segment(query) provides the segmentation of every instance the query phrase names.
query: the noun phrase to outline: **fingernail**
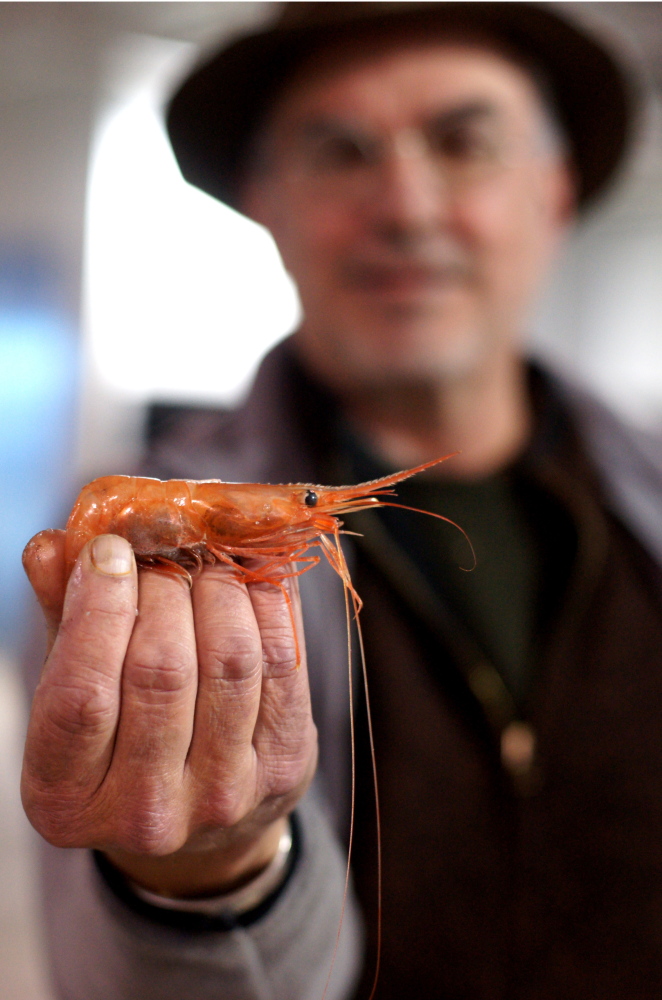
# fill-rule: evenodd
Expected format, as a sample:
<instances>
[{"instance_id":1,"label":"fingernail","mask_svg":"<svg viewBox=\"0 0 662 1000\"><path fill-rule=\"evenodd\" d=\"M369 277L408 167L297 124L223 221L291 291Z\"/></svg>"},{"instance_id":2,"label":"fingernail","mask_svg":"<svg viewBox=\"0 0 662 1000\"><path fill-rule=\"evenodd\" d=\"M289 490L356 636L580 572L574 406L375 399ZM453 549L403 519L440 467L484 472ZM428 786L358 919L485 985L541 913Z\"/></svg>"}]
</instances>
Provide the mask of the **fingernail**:
<instances>
[{"instance_id":1,"label":"fingernail","mask_svg":"<svg viewBox=\"0 0 662 1000\"><path fill-rule=\"evenodd\" d=\"M103 574L113 576L122 576L127 575L132 571L133 563L133 555L131 547L127 541L116 535L103 535L94 539L91 549L91 560L96 569Z\"/></svg>"}]
</instances>

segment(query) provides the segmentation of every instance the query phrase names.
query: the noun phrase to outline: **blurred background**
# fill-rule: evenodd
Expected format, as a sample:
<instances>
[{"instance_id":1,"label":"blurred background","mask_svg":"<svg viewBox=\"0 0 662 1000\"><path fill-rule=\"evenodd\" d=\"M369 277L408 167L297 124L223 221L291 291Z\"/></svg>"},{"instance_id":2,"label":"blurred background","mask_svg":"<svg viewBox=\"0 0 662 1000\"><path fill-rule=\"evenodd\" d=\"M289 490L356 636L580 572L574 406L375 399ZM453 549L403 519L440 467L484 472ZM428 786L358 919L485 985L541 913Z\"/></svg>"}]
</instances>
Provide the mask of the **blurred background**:
<instances>
[{"instance_id":1,"label":"blurred background","mask_svg":"<svg viewBox=\"0 0 662 1000\"><path fill-rule=\"evenodd\" d=\"M25 713L16 666L33 610L20 566L21 547L36 530L61 523L68 503L80 483L103 473L128 471L140 453L144 415L149 402L190 401L230 404L239 399L264 351L297 325L297 297L267 233L182 182L167 145L159 116L164 97L205 45L273 15L275 4L255 2L41 3L0 3L0 495L4 556L0 563L0 1000L50 1000L41 953L32 859L34 840L19 806L18 778ZM565 12L598 24L601 32L638 56L651 91L636 153L612 195L584 220L531 328L531 349L588 384L632 421L654 428L662 424L662 10L659 3L563 3Z\"/></svg>"}]
</instances>

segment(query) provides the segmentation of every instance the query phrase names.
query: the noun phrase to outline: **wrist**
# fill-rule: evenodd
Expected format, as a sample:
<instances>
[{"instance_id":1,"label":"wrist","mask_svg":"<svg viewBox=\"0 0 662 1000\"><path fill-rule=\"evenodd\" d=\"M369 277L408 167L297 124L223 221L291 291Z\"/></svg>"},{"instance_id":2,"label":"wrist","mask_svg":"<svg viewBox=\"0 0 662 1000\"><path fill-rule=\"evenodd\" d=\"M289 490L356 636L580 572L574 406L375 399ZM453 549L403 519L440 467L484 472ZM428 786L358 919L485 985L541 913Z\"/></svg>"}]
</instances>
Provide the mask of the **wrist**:
<instances>
[{"instance_id":1,"label":"wrist","mask_svg":"<svg viewBox=\"0 0 662 1000\"><path fill-rule=\"evenodd\" d=\"M293 843L293 833L289 822L285 820L285 825L280 835L276 853L264 869L238 888L211 896L179 898L150 891L127 878L126 882L128 887L138 899L149 906L181 913L228 920L239 918L261 906L278 891L289 874Z\"/></svg>"},{"instance_id":2,"label":"wrist","mask_svg":"<svg viewBox=\"0 0 662 1000\"><path fill-rule=\"evenodd\" d=\"M239 926L247 927L262 919L272 908L285 890L297 865L302 849L300 824L295 813L286 822L286 828L291 834L291 846L288 852L282 837L283 862L271 888L261 875L244 887L252 890L252 897L247 892L237 899L234 892L213 897L176 899L157 895L136 886L109 861L107 856L97 851L93 852L96 867L108 890L130 910L151 923L166 926L187 933L227 931Z\"/></svg>"},{"instance_id":3,"label":"wrist","mask_svg":"<svg viewBox=\"0 0 662 1000\"><path fill-rule=\"evenodd\" d=\"M135 855L121 851L105 851L105 855L112 865L130 884L156 896L181 900L205 898L235 892L259 876L282 850L281 843L285 834L289 835L290 824L284 816L266 828L257 838L206 850L187 850L165 857Z\"/></svg>"}]
</instances>

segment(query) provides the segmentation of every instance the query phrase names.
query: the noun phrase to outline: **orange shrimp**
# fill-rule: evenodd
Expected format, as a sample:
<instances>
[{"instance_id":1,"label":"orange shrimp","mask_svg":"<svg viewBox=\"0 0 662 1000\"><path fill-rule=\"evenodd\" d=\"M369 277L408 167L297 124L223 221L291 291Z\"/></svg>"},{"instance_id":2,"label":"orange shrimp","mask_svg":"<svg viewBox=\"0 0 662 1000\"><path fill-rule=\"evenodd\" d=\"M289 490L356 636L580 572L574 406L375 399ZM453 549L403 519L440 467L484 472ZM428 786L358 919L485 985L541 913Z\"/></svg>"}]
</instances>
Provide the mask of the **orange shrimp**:
<instances>
[{"instance_id":1,"label":"orange shrimp","mask_svg":"<svg viewBox=\"0 0 662 1000\"><path fill-rule=\"evenodd\" d=\"M275 485L255 483L229 483L218 480L189 481L113 476L98 478L82 489L67 522L65 552L67 577L86 541L106 532L121 535L131 543L139 565L181 576L188 580L207 562L218 560L232 565L240 579L270 583L283 589L282 579L305 572L318 563L320 557L307 555L309 548L318 545L351 594L356 614L363 605L352 583L340 543L342 523L336 515L383 506L400 506L382 498L395 495L393 485L452 456L448 455L391 475L354 486L327 487L310 484ZM261 570L249 569L235 560L244 557L263 557L266 561ZM291 563L304 563L300 569L293 569ZM440 514L430 514L446 521Z\"/></svg>"},{"instance_id":2,"label":"orange shrimp","mask_svg":"<svg viewBox=\"0 0 662 1000\"><path fill-rule=\"evenodd\" d=\"M66 528L65 559L67 577L86 541L105 532L121 535L132 544L138 565L181 577L189 582L205 563L217 560L232 566L239 580L272 584L282 591L291 617L298 665L300 656L292 606L283 580L305 573L320 562L320 555L309 555L310 548L317 546L343 581L348 627L349 692L352 751L352 800L345 893L331 969L335 961L348 887L354 828L355 771L354 764L354 718L351 677L350 596L356 621L366 701L377 818L378 912L377 960L371 1000L377 985L381 944L381 837L377 777L363 643L358 617L363 604L352 583L340 540L343 523L337 515L385 506L404 507L384 498L396 495L392 486L453 456L448 455L394 474L353 486L328 487L302 483L282 485L229 483L218 480L192 481L110 476L97 479L83 488L71 512ZM260 568L248 568L238 560L259 556L264 562ZM442 515L421 511L453 524ZM324 997L330 980L330 969Z\"/></svg>"}]
</instances>

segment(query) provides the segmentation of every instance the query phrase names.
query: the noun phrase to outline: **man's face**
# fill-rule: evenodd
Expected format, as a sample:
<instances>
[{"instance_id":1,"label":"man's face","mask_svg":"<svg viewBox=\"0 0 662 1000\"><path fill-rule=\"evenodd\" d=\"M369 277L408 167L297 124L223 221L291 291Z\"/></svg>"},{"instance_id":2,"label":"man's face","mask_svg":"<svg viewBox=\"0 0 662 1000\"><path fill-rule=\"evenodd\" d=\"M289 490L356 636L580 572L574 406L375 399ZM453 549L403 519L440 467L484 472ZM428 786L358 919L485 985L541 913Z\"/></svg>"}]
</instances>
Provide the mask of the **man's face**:
<instances>
[{"instance_id":1,"label":"man's face","mask_svg":"<svg viewBox=\"0 0 662 1000\"><path fill-rule=\"evenodd\" d=\"M261 158L246 184L244 203L247 213L270 229L301 295L305 319L297 336L301 355L328 384L339 388L447 381L470 377L508 355L515 355L534 298L571 211L571 183L532 82L522 69L490 50L461 43L412 41L399 48L381 46L362 54L337 54L299 76L280 99L266 131Z\"/></svg>"}]
</instances>

